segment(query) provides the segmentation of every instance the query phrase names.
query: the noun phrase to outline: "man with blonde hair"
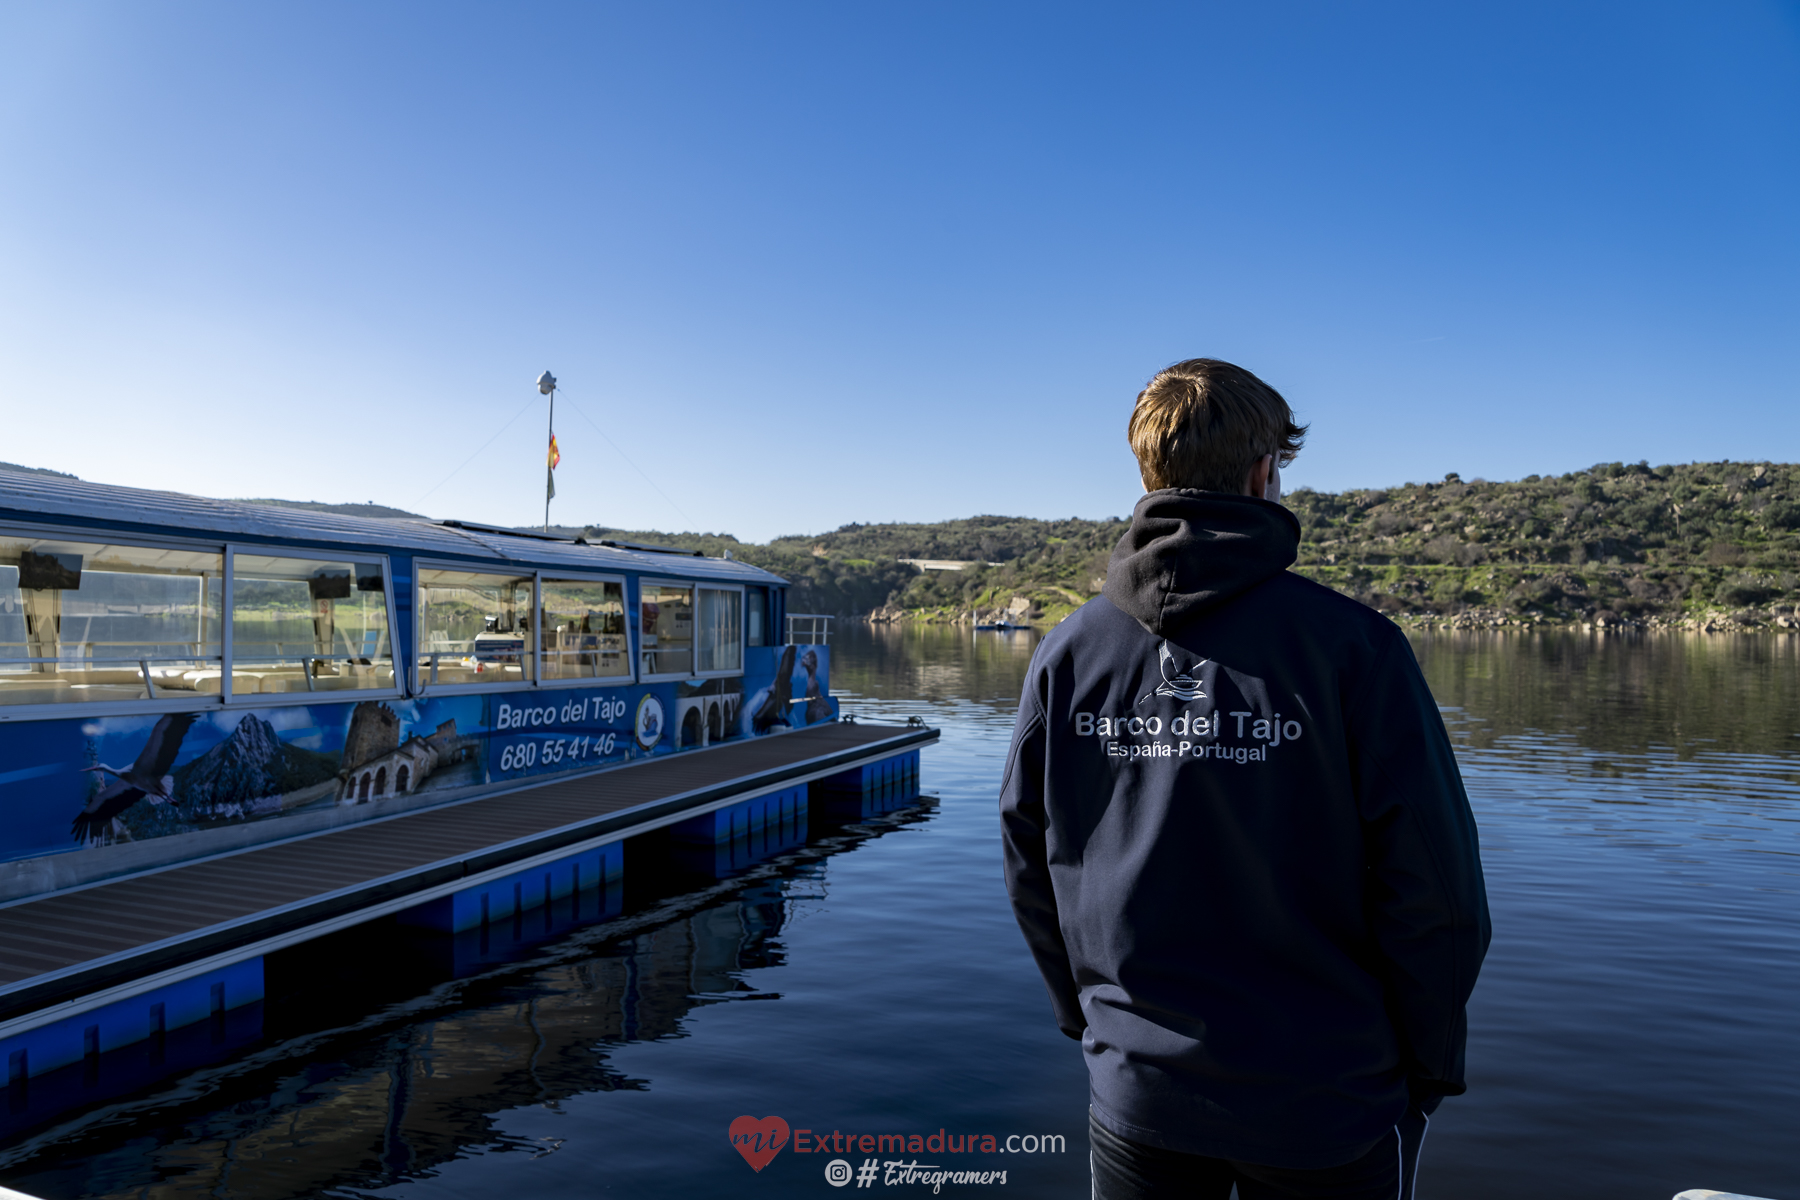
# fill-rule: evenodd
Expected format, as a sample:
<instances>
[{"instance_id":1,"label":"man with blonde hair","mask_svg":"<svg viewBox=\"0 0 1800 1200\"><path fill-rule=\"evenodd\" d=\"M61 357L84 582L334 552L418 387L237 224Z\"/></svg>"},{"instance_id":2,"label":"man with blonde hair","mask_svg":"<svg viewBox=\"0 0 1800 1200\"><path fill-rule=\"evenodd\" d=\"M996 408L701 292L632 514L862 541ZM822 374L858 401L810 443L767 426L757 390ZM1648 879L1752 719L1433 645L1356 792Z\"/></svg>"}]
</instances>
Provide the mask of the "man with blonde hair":
<instances>
[{"instance_id":1,"label":"man with blonde hair","mask_svg":"<svg viewBox=\"0 0 1800 1200\"><path fill-rule=\"evenodd\" d=\"M1006 881L1062 1031L1081 1042L1089 1071L1091 1160L1097 1200L1204 1198L1332 1197L1341 1200L1409 1200L1427 1116L1444 1096L1463 1092L1464 1010L1490 936L1475 826L1442 721L1403 634L1380 614L1292 572L1301 529L1280 500L1280 471L1300 450L1305 433L1280 394L1245 369L1213 359L1190 359L1158 373L1139 395L1127 432L1146 490L1110 562L1103 592L1043 639L1027 677L1001 794Z\"/></svg>"}]
</instances>

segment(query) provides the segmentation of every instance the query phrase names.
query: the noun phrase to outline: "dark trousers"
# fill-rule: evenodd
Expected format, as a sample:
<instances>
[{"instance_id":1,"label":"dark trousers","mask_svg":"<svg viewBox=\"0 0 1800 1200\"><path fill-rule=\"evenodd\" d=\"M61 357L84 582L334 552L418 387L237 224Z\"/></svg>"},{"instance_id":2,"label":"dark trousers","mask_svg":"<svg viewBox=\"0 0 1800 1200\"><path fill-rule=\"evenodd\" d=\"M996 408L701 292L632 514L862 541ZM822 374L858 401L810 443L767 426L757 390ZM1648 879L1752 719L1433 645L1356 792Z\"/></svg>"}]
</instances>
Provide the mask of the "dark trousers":
<instances>
[{"instance_id":1,"label":"dark trousers","mask_svg":"<svg viewBox=\"0 0 1800 1200\"><path fill-rule=\"evenodd\" d=\"M1227 1200L1235 1183L1240 1200L1413 1200L1418 1158L1429 1120L1418 1108L1409 1108L1401 1122L1359 1159L1341 1166L1309 1170L1271 1167L1169 1151L1123 1139L1100 1125L1090 1114L1091 1168L1094 1200Z\"/></svg>"}]
</instances>

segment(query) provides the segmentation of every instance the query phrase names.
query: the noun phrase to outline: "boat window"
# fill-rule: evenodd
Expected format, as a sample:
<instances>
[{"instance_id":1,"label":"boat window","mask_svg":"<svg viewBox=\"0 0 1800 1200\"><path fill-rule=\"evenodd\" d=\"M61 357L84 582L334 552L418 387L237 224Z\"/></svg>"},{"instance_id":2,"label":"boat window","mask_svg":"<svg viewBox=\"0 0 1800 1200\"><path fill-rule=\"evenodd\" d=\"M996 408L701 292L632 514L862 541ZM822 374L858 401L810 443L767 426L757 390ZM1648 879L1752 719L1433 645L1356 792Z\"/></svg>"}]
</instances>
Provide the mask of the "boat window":
<instances>
[{"instance_id":1,"label":"boat window","mask_svg":"<svg viewBox=\"0 0 1800 1200\"><path fill-rule=\"evenodd\" d=\"M204 690L217 694L221 668L221 606L223 557L220 551L136 547L0 534L0 704L34 704L145 699L167 687L182 695Z\"/></svg>"},{"instance_id":2,"label":"boat window","mask_svg":"<svg viewBox=\"0 0 1800 1200\"><path fill-rule=\"evenodd\" d=\"M518 684L533 678L533 658L529 637L534 605L532 576L500 575L448 570L421 569L418 574L419 681L426 686L449 684Z\"/></svg>"},{"instance_id":3,"label":"boat window","mask_svg":"<svg viewBox=\"0 0 1800 1200\"><path fill-rule=\"evenodd\" d=\"M578 581L546 578L541 581L543 614L541 643L542 675L547 680L629 676L630 668L623 589L619 581Z\"/></svg>"},{"instance_id":4,"label":"boat window","mask_svg":"<svg viewBox=\"0 0 1800 1200\"><path fill-rule=\"evenodd\" d=\"M768 644L766 639L767 619L767 591L761 588L749 588L746 592L746 643L750 646L763 646Z\"/></svg>"},{"instance_id":5,"label":"boat window","mask_svg":"<svg viewBox=\"0 0 1800 1200\"><path fill-rule=\"evenodd\" d=\"M733 672L741 671L743 663L742 607L743 597L740 591L702 587L699 591L698 622L698 673Z\"/></svg>"},{"instance_id":6,"label":"boat window","mask_svg":"<svg viewBox=\"0 0 1800 1200\"><path fill-rule=\"evenodd\" d=\"M384 571L381 561L331 560L235 552L232 561L232 660L231 691L234 696L391 688L395 686Z\"/></svg>"},{"instance_id":7,"label":"boat window","mask_svg":"<svg viewBox=\"0 0 1800 1200\"><path fill-rule=\"evenodd\" d=\"M693 671L693 644L694 628L693 589L690 585L656 584L641 584L640 608L641 612L640 645L644 675L691 675Z\"/></svg>"}]
</instances>

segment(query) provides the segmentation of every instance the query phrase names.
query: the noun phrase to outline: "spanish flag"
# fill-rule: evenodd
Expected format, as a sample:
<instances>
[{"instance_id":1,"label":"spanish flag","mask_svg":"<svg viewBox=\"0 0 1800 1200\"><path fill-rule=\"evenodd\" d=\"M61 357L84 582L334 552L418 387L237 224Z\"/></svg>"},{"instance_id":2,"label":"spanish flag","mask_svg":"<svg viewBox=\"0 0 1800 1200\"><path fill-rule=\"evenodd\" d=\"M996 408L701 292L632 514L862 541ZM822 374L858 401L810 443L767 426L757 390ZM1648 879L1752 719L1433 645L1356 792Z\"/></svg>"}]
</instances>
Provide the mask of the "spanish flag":
<instances>
[{"instance_id":1,"label":"spanish flag","mask_svg":"<svg viewBox=\"0 0 1800 1200\"><path fill-rule=\"evenodd\" d=\"M555 494L554 475L554 470L560 462L560 452L553 431L550 435L547 456L546 502L554 498Z\"/></svg>"},{"instance_id":2,"label":"spanish flag","mask_svg":"<svg viewBox=\"0 0 1800 1200\"><path fill-rule=\"evenodd\" d=\"M555 435L552 433L549 438L548 463L549 468L553 469L560 464L560 453Z\"/></svg>"}]
</instances>

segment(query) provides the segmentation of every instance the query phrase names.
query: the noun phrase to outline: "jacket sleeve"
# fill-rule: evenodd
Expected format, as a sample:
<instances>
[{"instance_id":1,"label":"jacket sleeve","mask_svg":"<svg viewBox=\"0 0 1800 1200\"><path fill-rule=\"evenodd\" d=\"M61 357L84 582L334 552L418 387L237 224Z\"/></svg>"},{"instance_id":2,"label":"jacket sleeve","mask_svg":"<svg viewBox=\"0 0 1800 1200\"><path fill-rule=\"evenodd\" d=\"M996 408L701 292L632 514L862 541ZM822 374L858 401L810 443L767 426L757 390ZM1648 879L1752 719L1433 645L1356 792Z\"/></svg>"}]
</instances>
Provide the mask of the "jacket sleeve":
<instances>
[{"instance_id":1,"label":"jacket sleeve","mask_svg":"<svg viewBox=\"0 0 1800 1200\"><path fill-rule=\"evenodd\" d=\"M1350 707L1350 745L1365 839L1367 909L1386 975L1388 1002L1400 1039L1411 1093L1428 1113L1443 1096L1464 1093L1465 1008L1487 948L1491 933L1475 823L1444 725L1408 643L1396 628L1374 664L1370 681Z\"/></svg>"},{"instance_id":2,"label":"jacket sleeve","mask_svg":"<svg viewBox=\"0 0 1800 1200\"><path fill-rule=\"evenodd\" d=\"M1013 911L1048 989L1056 1022L1066 1035L1080 1040L1086 1025L1061 930L1049 870L1044 786L1046 737L1042 713L1033 690L1037 680L1035 672L1027 681L1001 787L1000 801L1005 880Z\"/></svg>"}]
</instances>

